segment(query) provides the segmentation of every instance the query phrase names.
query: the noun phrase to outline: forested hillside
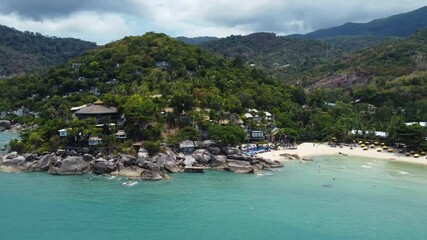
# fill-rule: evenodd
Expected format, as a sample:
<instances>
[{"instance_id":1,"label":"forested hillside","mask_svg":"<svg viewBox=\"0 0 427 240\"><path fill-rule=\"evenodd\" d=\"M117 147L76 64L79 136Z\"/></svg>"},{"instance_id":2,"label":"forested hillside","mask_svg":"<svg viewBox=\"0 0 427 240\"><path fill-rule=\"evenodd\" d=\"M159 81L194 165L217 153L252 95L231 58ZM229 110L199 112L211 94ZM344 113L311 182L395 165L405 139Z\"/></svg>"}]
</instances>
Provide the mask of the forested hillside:
<instances>
[{"instance_id":1,"label":"forested hillside","mask_svg":"<svg viewBox=\"0 0 427 240\"><path fill-rule=\"evenodd\" d=\"M0 111L9 111L21 108L38 113L38 119L29 116L11 119L34 126L32 130L22 135L27 151L35 150L44 151L58 145L58 129L67 128L80 129L85 135L102 134L94 128L94 122L72 120L70 108L94 102L99 98L107 105L115 106L125 119L122 126L133 140L157 141L169 139L170 134L166 134L171 126L178 127L195 138L201 138L195 129L218 129L219 124L225 122L233 126L241 119L246 120L243 115L248 108L268 111L274 115L274 124L245 122L249 128L267 131L266 127L278 127L281 135L304 140L325 140L335 137L341 139L352 139L348 134L351 129L381 130L390 132L388 141L400 140L399 132L405 128L403 121L421 121L426 113L425 80L422 69L425 57L416 47L425 45L425 32L421 32L403 44L398 41L384 51L374 52L366 51L356 54L367 57L361 62L368 61L363 71L371 70L372 76L414 74L418 68L421 72L417 78L407 77L395 81L408 90L409 96L402 89L391 87L393 95L388 95L387 88L366 88L362 91L346 92L339 88L318 88L309 93L299 86L285 85L281 79L276 79L256 68L250 67L237 57L232 61L179 41L162 34L148 33L140 37L128 37L87 52L44 74L28 74L20 78L0 80L0 88L8 90L0 92ZM352 63L359 63L354 54L332 64L327 64L298 79L309 87L320 74L326 72L331 75L352 68ZM418 146L421 140L405 134L404 138L414 146ZM111 139L105 144L115 144L108 134L103 139ZM413 134L419 134L419 130L415 129ZM395 65L397 69L388 69ZM374 76L375 84L378 78Z\"/></svg>"},{"instance_id":2,"label":"forested hillside","mask_svg":"<svg viewBox=\"0 0 427 240\"><path fill-rule=\"evenodd\" d=\"M298 79L305 87L313 90L318 88L339 89L355 98L361 98L376 105L380 105L389 102L392 106L404 108L408 111L417 112L420 119L427 119L427 30L423 30L418 32L409 38L389 42L346 55L331 62L315 68L311 71L303 73Z\"/></svg>"},{"instance_id":3,"label":"forested hillside","mask_svg":"<svg viewBox=\"0 0 427 240\"><path fill-rule=\"evenodd\" d=\"M201 47L220 56L242 62L245 64L260 68L280 79L285 82L289 82L291 76L297 71L305 71L312 68L317 65L325 63L341 54L341 50L325 43L316 40L294 39L278 36L273 33L256 33L245 36L233 36L203 43Z\"/></svg>"},{"instance_id":4,"label":"forested hillside","mask_svg":"<svg viewBox=\"0 0 427 240\"><path fill-rule=\"evenodd\" d=\"M23 32L1 25L0 26L0 77L7 77L21 75L26 72L37 70L43 70L64 63L69 59L78 55L89 49L95 48L97 44L76 39L68 38L47 37L37 33Z\"/></svg>"}]
</instances>

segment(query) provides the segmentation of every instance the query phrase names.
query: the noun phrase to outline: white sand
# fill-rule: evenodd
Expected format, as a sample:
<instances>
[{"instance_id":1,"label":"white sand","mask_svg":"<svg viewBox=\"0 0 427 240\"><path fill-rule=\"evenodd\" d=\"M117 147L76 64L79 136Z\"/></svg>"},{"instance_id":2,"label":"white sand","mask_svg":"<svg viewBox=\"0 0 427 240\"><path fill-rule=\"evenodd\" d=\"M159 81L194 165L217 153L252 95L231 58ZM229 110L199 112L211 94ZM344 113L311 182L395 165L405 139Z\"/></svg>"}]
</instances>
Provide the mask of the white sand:
<instances>
[{"instance_id":1,"label":"white sand","mask_svg":"<svg viewBox=\"0 0 427 240\"><path fill-rule=\"evenodd\" d=\"M355 156L378 159L403 162L417 164L427 165L427 161L426 156L420 156L419 158L415 158L412 156L408 157L402 154L396 153L389 153L383 150L382 152L377 152L376 148L365 151L359 146L351 150L347 145L342 148L338 147L333 148L325 144L317 144L313 145L313 143L303 143L298 145L297 149L273 150L268 152L257 154L257 156L271 159L276 160L284 161L286 159L279 155L284 153L295 154L302 158L309 158L315 156L335 155L344 154L350 156Z\"/></svg>"}]
</instances>

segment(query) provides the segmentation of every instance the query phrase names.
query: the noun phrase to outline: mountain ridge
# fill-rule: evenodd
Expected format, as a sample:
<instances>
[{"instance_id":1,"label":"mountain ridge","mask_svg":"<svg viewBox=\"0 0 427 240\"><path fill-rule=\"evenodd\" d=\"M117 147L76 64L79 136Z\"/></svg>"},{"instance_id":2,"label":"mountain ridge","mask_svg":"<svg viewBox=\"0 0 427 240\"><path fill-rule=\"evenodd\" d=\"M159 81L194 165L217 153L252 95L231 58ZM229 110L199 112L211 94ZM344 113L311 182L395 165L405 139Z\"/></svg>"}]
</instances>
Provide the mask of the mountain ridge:
<instances>
[{"instance_id":1,"label":"mountain ridge","mask_svg":"<svg viewBox=\"0 0 427 240\"><path fill-rule=\"evenodd\" d=\"M67 60L80 54L87 50L92 49L98 46L94 43L72 38L66 38L50 37L44 36L39 33L33 33L27 31L23 32L0 24L0 77L10 77L22 75L27 72L45 70L49 68L66 62Z\"/></svg>"}]
</instances>

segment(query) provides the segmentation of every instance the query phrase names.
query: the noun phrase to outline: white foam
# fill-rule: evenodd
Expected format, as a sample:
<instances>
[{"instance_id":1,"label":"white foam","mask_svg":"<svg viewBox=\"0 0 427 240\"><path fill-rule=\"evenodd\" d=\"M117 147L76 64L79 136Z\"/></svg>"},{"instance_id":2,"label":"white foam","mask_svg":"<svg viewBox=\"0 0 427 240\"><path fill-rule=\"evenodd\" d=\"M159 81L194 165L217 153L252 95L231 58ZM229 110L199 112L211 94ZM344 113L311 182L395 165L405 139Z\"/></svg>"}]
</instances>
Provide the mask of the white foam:
<instances>
[{"instance_id":1,"label":"white foam","mask_svg":"<svg viewBox=\"0 0 427 240\"><path fill-rule=\"evenodd\" d=\"M111 176L107 177L107 180L112 180L116 178L116 176Z\"/></svg>"},{"instance_id":2,"label":"white foam","mask_svg":"<svg viewBox=\"0 0 427 240\"><path fill-rule=\"evenodd\" d=\"M405 175L409 174L409 172L403 171L399 171L401 170L397 171L397 173L401 175Z\"/></svg>"},{"instance_id":3,"label":"white foam","mask_svg":"<svg viewBox=\"0 0 427 240\"><path fill-rule=\"evenodd\" d=\"M372 166L366 165L361 165L361 167L366 168L370 168L368 169L372 168Z\"/></svg>"},{"instance_id":4,"label":"white foam","mask_svg":"<svg viewBox=\"0 0 427 240\"><path fill-rule=\"evenodd\" d=\"M132 186L136 185L138 182L134 181L126 181L128 182L124 182L122 185L131 187Z\"/></svg>"}]
</instances>

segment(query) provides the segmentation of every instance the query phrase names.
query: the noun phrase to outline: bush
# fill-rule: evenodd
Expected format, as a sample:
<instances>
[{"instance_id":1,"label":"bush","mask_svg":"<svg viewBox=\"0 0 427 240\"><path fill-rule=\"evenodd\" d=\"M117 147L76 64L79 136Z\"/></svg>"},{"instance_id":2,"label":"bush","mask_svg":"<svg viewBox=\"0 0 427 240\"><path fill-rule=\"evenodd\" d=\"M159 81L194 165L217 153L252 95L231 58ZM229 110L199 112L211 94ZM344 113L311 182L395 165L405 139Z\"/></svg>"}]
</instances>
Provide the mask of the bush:
<instances>
[{"instance_id":1,"label":"bush","mask_svg":"<svg viewBox=\"0 0 427 240\"><path fill-rule=\"evenodd\" d=\"M16 139L14 139L10 141L9 146L10 144L10 149L11 151L15 151L19 153L20 154L22 154L24 151L25 147L24 143L23 143L20 141Z\"/></svg>"},{"instance_id":2,"label":"bush","mask_svg":"<svg viewBox=\"0 0 427 240\"><path fill-rule=\"evenodd\" d=\"M147 151L150 156L151 156L159 152L160 150L160 143L159 141L155 142L151 141L148 141L144 142L144 147Z\"/></svg>"}]
</instances>

